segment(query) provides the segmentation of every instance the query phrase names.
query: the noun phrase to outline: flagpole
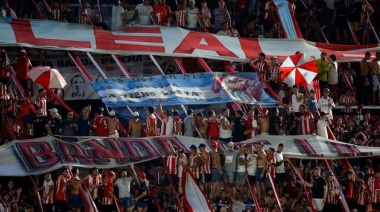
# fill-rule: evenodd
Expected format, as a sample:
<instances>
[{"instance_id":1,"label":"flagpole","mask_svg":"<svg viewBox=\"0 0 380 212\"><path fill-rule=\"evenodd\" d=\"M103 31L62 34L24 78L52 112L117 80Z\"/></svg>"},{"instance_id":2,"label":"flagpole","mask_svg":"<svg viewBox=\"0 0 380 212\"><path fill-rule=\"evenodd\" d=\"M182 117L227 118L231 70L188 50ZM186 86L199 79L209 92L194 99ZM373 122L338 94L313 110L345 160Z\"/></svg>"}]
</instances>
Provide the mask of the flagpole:
<instances>
[{"instance_id":1,"label":"flagpole","mask_svg":"<svg viewBox=\"0 0 380 212\"><path fill-rule=\"evenodd\" d=\"M42 212L44 212L43 204L41 199L40 194L38 190L38 188L33 178L33 176L29 175L29 177L33 185L36 190L37 195L39 203L40 208Z\"/></svg>"}]
</instances>

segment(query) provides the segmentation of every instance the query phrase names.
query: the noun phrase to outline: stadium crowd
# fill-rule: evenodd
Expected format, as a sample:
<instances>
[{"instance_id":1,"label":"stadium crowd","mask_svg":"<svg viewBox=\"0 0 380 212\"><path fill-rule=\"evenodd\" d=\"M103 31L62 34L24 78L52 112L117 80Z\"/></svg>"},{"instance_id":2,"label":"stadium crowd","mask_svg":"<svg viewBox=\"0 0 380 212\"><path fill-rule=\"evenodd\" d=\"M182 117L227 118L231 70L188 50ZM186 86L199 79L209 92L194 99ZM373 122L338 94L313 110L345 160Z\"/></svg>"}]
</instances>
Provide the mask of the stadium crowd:
<instances>
[{"instance_id":1,"label":"stadium crowd","mask_svg":"<svg viewBox=\"0 0 380 212\"><path fill-rule=\"evenodd\" d=\"M315 90L306 91L304 87L293 86L289 88L280 81L277 58L272 56L270 64L266 62L267 58L262 54L250 64L237 64L236 70L254 71L261 75L280 98L289 105L283 108L274 107L261 111L242 105L242 110L234 110L229 104L221 111L210 110L196 114L189 108L185 118L181 118L179 111L165 110L159 105L147 108L147 120L140 120L139 112L132 112L133 119L122 125L112 110L106 114L103 108L92 109L88 104L80 111L60 111L49 103L53 95L44 89L39 90L38 95L34 98L28 89L28 72L29 61L26 50L22 50L14 63L7 61L5 51L0 54L1 71L0 75L1 145L10 142L14 133L18 139L27 139L53 135L69 142L76 142L80 136L138 137L164 135L180 135L205 138L210 141L211 150L200 144L190 145L190 155L185 155L183 150L172 145L172 154L165 158L165 164L160 160L100 173L97 168L89 169L89 174L79 175L79 170L65 167L53 173L46 173L36 187L27 186L14 178L0 183L0 211L40 211L36 192L40 191L45 211L71 211L83 210L83 202L78 194L80 185L87 187L101 212L116 210L113 202L117 199L126 211L175 211L183 209L180 181L182 170L189 170L216 211L254 211L254 202L249 184L253 186L262 211L292 211L311 211L305 193L305 187L311 187L314 205L317 211L339 211L339 192L343 192L344 197L353 211L380 211L380 200L378 192L380 188L380 164L377 157L362 159L350 159L351 169L346 169L341 160L334 161L334 172L330 172L319 160L293 160L297 168L301 170L302 180L281 152L288 147L286 143L275 148L263 149L263 144L251 145L238 144L257 135L317 135L327 138L329 125L337 140L358 145L378 147L380 140L380 122L377 110L365 111L363 116L356 110L349 108L355 105L378 105L380 101L380 53L371 61L367 52L358 66L352 67L347 63L338 65L336 56L323 53L317 61L321 98L317 100ZM103 22L95 1L89 2L82 0L79 15L73 15L67 1L49 3L50 12L42 1L26 1L21 4L16 1L2 2L2 16L34 18L48 18L52 20L93 24L105 30L136 24L156 24L178 26L192 30L207 31L227 36L268 37L281 37L282 32L275 12L276 7L272 1L253 0L249 1L155 1L152 6L149 0L142 2L113 2L111 26ZM309 9L302 5L303 1L289 1L290 11L295 15L306 39L321 40L318 34L321 30L328 31L327 36L339 43L348 44L354 41L348 35L348 19L355 31L359 31L360 22L362 45L370 42L368 20L374 11L367 1L307 2ZM26 92L23 98L9 82L9 66L16 68L16 77ZM227 143L228 150L217 153L218 141ZM339 180L339 189L333 182L333 175ZM346 109L333 109L338 105L346 106ZM80 112L78 118L74 118L74 112ZM270 183L268 174L274 181L274 186ZM161 117L161 122L156 116L155 109ZM280 206L276 200L275 193L279 196ZM352 92L357 93L357 101ZM249 117L245 120L244 113Z\"/></svg>"}]
</instances>

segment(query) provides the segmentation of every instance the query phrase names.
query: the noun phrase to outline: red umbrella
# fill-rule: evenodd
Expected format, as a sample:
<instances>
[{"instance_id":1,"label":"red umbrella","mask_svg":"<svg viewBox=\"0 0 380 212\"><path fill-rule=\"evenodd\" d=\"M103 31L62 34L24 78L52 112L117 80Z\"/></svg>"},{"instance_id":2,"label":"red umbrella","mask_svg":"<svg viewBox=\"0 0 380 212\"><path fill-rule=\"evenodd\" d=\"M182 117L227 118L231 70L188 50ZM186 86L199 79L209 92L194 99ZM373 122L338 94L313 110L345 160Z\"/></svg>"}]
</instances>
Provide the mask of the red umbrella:
<instances>
[{"instance_id":1,"label":"red umbrella","mask_svg":"<svg viewBox=\"0 0 380 212\"><path fill-rule=\"evenodd\" d=\"M65 80L59 72L58 70L50 68L49 66L38 66L31 69L28 74L31 79L36 83L41 85L46 88L60 88L60 89L64 88L67 84Z\"/></svg>"},{"instance_id":2,"label":"red umbrella","mask_svg":"<svg viewBox=\"0 0 380 212\"><path fill-rule=\"evenodd\" d=\"M283 82L287 83L290 86L296 85L303 86L310 84L315 77L317 76L318 72L316 64L316 59L313 57L307 56L304 54L297 54L289 56L285 61L284 61L280 67L281 78Z\"/></svg>"}]
</instances>

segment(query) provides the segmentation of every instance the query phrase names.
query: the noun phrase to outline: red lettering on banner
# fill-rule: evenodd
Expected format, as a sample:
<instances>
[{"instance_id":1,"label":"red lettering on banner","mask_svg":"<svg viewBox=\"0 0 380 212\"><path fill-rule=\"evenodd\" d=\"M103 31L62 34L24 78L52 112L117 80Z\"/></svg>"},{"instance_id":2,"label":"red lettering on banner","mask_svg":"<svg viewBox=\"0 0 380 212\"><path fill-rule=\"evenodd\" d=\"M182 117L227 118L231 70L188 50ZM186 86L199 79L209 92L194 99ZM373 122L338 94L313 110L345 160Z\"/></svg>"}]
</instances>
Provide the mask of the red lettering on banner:
<instances>
[{"instance_id":1,"label":"red lettering on banner","mask_svg":"<svg viewBox=\"0 0 380 212\"><path fill-rule=\"evenodd\" d=\"M15 19L13 19L11 24L12 28L13 28L17 43L24 43L36 45L49 46L69 47L82 48L91 48L91 43L87 41L65 40L56 39L44 38L36 38L34 34L31 26L31 22L29 20ZM47 35L49 29L45 29L47 30Z\"/></svg>"},{"instance_id":2,"label":"red lettering on banner","mask_svg":"<svg viewBox=\"0 0 380 212\"><path fill-rule=\"evenodd\" d=\"M162 154L168 155L170 151L170 146L168 145L168 141L170 141L173 146L177 147L177 149L180 148L184 149L186 152L187 150L186 146L181 143L176 137L154 137L153 140L159 147L159 149L158 149L161 153Z\"/></svg>"},{"instance_id":3,"label":"red lettering on banner","mask_svg":"<svg viewBox=\"0 0 380 212\"><path fill-rule=\"evenodd\" d=\"M30 170L31 171L37 171L41 169L45 169L49 167L51 167L60 162L59 156L56 153L52 152L52 147L46 142L19 142L15 144L22 159L22 160Z\"/></svg>"},{"instance_id":4,"label":"red lettering on banner","mask_svg":"<svg viewBox=\"0 0 380 212\"><path fill-rule=\"evenodd\" d=\"M94 158L95 162L101 163L104 162L110 162L109 158L115 159L119 161L124 161L128 159L124 153L123 153L122 149L117 140L108 138L110 139L103 139L104 145L99 142L100 141L94 140L89 140L82 143L88 146L86 148L90 148Z\"/></svg>"},{"instance_id":5,"label":"red lettering on banner","mask_svg":"<svg viewBox=\"0 0 380 212\"><path fill-rule=\"evenodd\" d=\"M294 142L302 153L309 155L307 156L319 157L323 157L323 154L317 154L308 141L304 139L294 139Z\"/></svg>"},{"instance_id":6,"label":"red lettering on banner","mask_svg":"<svg viewBox=\"0 0 380 212\"><path fill-rule=\"evenodd\" d=\"M110 50L130 51L149 52L165 52L164 46L144 45L140 43L142 42L157 44L163 44L162 37L137 36L117 35L112 34L112 32L107 31L98 29L94 29L94 32L96 41L96 45L97 49ZM122 42L130 42L127 44ZM133 42L137 42L134 45Z\"/></svg>"},{"instance_id":7,"label":"red lettering on banner","mask_svg":"<svg viewBox=\"0 0 380 212\"><path fill-rule=\"evenodd\" d=\"M257 58L259 53L262 52L262 51L257 38L239 38L239 39L241 46L241 47L244 52L246 56L246 58Z\"/></svg>"},{"instance_id":8,"label":"red lettering on banner","mask_svg":"<svg viewBox=\"0 0 380 212\"><path fill-rule=\"evenodd\" d=\"M57 145L61 153L67 162L71 162L73 163L77 161L75 160L79 160L83 165L83 163L86 164L93 163L94 161L93 159L87 156L82 148L76 143L69 143L61 141L57 141Z\"/></svg>"},{"instance_id":9,"label":"red lettering on banner","mask_svg":"<svg viewBox=\"0 0 380 212\"><path fill-rule=\"evenodd\" d=\"M222 44L214 35L210 34L193 32L189 32L188 34L174 51L173 53L177 53L192 54L196 49L201 50L205 50L214 51L219 54L219 56L233 57L235 58L239 57L231 51ZM206 42L208 44L201 44L202 40Z\"/></svg>"},{"instance_id":10,"label":"red lettering on banner","mask_svg":"<svg viewBox=\"0 0 380 212\"><path fill-rule=\"evenodd\" d=\"M132 160L139 158L145 157L149 157L152 158L160 156L160 154L152 147L150 143L145 140L139 139L131 139L119 138L120 143L121 142L128 152L129 156L131 159Z\"/></svg>"}]
</instances>

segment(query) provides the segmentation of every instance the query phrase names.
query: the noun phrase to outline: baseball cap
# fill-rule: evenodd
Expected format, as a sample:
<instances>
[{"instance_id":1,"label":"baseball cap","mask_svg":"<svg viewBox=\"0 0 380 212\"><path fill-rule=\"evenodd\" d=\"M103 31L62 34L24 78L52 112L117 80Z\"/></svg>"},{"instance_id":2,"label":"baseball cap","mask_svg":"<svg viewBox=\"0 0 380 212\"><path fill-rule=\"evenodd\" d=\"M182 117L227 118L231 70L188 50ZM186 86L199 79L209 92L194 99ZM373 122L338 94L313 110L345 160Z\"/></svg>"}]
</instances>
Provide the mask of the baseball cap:
<instances>
[{"instance_id":1,"label":"baseball cap","mask_svg":"<svg viewBox=\"0 0 380 212\"><path fill-rule=\"evenodd\" d=\"M54 108L48 110L51 112L53 112L58 113L58 109Z\"/></svg>"},{"instance_id":2,"label":"baseball cap","mask_svg":"<svg viewBox=\"0 0 380 212\"><path fill-rule=\"evenodd\" d=\"M261 56L265 58L266 54L265 56L265 53L259 53L259 56Z\"/></svg>"},{"instance_id":3,"label":"baseball cap","mask_svg":"<svg viewBox=\"0 0 380 212\"><path fill-rule=\"evenodd\" d=\"M111 110L109 113L110 116L115 116L115 111Z\"/></svg>"},{"instance_id":4,"label":"baseball cap","mask_svg":"<svg viewBox=\"0 0 380 212\"><path fill-rule=\"evenodd\" d=\"M320 116L328 115L330 113L322 112L324 111L320 112Z\"/></svg>"},{"instance_id":5,"label":"baseball cap","mask_svg":"<svg viewBox=\"0 0 380 212\"><path fill-rule=\"evenodd\" d=\"M136 111L132 113L132 116L137 117L139 117L139 113Z\"/></svg>"},{"instance_id":6,"label":"baseball cap","mask_svg":"<svg viewBox=\"0 0 380 212\"><path fill-rule=\"evenodd\" d=\"M218 146L218 142L216 141L212 141L211 144L212 147L217 147Z\"/></svg>"},{"instance_id":7,"label":"baseball cap","mask_svg":"<svg viewBox=\"0 0 380 212\"><path fill-rule=\"evenodd\" d=\"M191 149L195 149L196 151L197 148L194 144L189 147Z\"/></svg>"},{"instance_id":8,"label":"baseball cap","mask_svg":"<svg viewBox=\"0 0 380 212\"><path fill-rule=\"evenodd\" d=\"M178 149L178 153L184 153L184 149L180 148Z\"/></svg>"},{"instance_id":9,"label":"baseball cap","mask_svg":"<svg viewBox=\"0 0 380 212\"><path fill-rule=\"evenodd\" d=\"M142 170L140 173L139 171L138 177L139 177L143 179L147 178L146 177L146 175Z\"/></svg>"},{"instance_id":10,"label":"baseball cap","mask_svg":"<svg viewBox=\"0 0 380 212\"><path fill-rule=\"evenodd\" d=\"M321 55L327 55L327 53L325 52L321 52Z\"/></svg>"},{"instance_id":11,"label":"baseball cap","mask_svg":"<svg viewBox=\"0 0 380 212\"><path fill-rule=\"evenodd\" d=\"M312 90L311 88L310 93L316 93L316 92L313 88Z\"/></svg>"},{"instance_id":12,"label":"baseball cap","mask_svg":"<svg viewBox=\"0 0 380 212\"><path fill-rule=\"evenodd\" d=\"M365 175L363 172L360 171L355 174L360 178L363 179Z\"/></svg>"},{"instance_id":13,"label":"baseball cap","mask_svg":"<svg viewBox=\"0 0 380 212\"><path fill-rule=\"evenodd\" d=\"M273 59L277 59L277 56L274 55L270 58Z\"/></svg>"},{"instance_id":14,"label":"baseball cap","mask_svg":"<svg viewBox=\"0 0 380 212\"><path fill-rule=\"evenodd\" d=\"M333 176L334 176L333 172L329 171L326 173L326 177Z\"/></svg>"},{"instance_id":15,"label":"baseball cap","mask_svg":"<svg viewBox=\"0 0 380 212\"><path fill-rule=\"evenodd\" d=\"M330 92L330 89L328 88L326 88L322 91L325 92Z\"/></svg>"},{"instance_id":16,"label":"baseball cap","mask_svg":"<svg viewBox=\"0 0 380 212\"><path fill-rule=\"evenodd\" d=\"M228 145L229 147L233 147L234 145L234 143L233 142L229 142Z\"/></svg>"},{"instance_id":17,"label":"baseball cap","mask_svg":"<svg viewBox=\"0 0 380 212\"><path fill-rule=\"evenodd\" d=\"M207 146L204 144L200 144L198 147L198 148L205 147Z\"/></svg>"}]
</instances>

